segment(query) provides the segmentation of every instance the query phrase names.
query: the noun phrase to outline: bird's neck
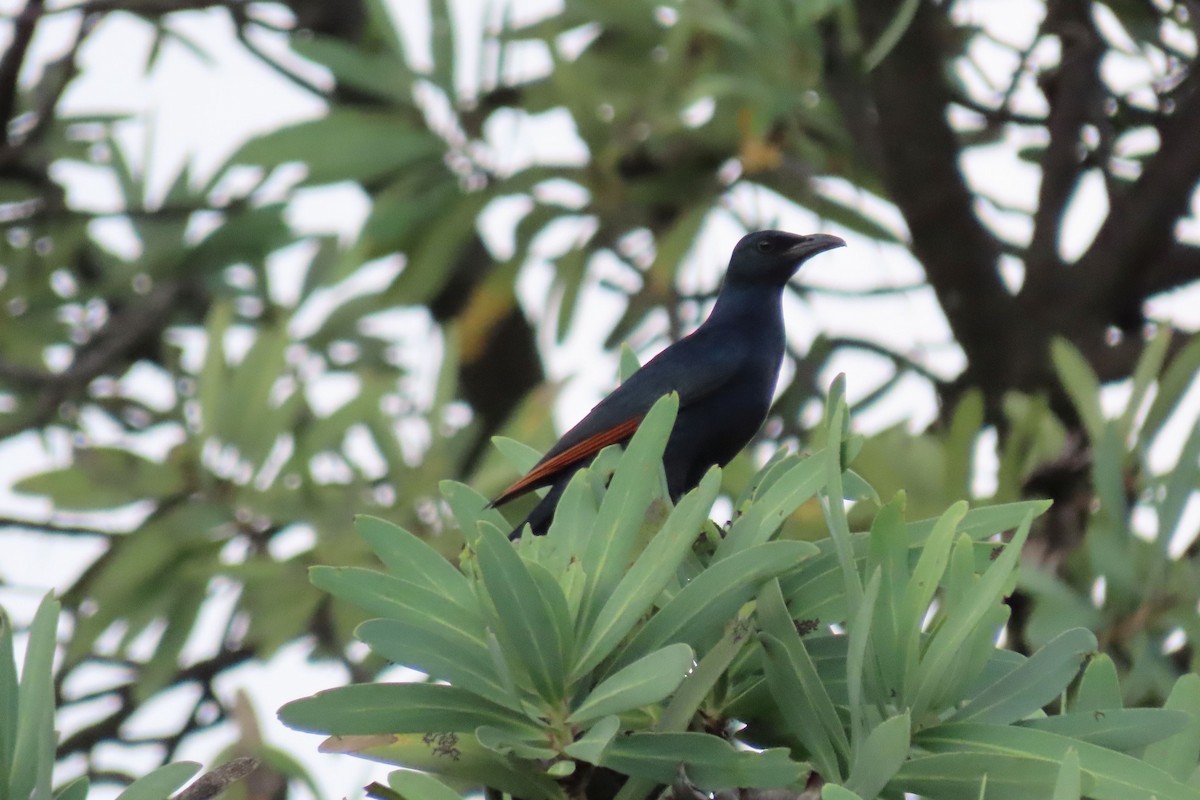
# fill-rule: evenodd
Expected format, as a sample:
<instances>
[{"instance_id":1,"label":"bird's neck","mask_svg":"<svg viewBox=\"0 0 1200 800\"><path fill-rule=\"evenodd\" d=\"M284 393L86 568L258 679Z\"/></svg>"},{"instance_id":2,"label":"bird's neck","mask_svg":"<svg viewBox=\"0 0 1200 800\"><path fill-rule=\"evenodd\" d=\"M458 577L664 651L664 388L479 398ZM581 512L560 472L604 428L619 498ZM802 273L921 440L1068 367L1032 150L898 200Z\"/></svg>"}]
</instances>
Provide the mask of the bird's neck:
<instances>
[{"instance_id":1,"label":"bird's neck","mask_svg":"<svg viewBox=\"0 0 1200 800\"><path fill-rule=\"evenodd\" d=\"M727 285L723 287L705 324L710 325L730 326L739 329L743 326L750 326L748 330L778 329L781 335L783 327L782 310L782 287L758 284L747 285Z\"/></svg>"}]
</instances>

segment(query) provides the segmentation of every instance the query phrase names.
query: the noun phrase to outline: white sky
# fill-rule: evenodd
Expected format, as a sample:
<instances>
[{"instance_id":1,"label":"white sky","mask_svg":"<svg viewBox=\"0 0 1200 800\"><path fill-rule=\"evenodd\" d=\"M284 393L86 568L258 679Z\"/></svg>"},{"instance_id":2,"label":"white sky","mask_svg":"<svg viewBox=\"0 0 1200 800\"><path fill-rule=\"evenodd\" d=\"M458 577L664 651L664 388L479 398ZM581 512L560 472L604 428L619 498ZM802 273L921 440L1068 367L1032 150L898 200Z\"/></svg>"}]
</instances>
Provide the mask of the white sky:
<instances>
[{"instance_id":1,"label":"white sky","mask_svg":"<svg viewBox=\"0 0 1200 800\"><path fill-rule=\"evenodd\" d=\"M162 192L185 162L201 177L212 173L247 137L323 113L321 104L251 58L234 39L224 13L192 12L171 17L214 58L208 65L179 45L169 44L151 76L142 75L151 37L146 25L122 14L109 15L82 52L82 76L73 83L63 103L73 113L128 111L137 118L121 128L120 140L149 166L152 192ZM350 795L388 771L355 759L315 754L318 738L288 730L273 718L280 704L345 680L339 669L307 663L304 642L286 648L270 661L229 671L217 687L228 701L242 688L253 697L267 741L286 748L313 770L329 798ZM787 306L789 335L804 346L820 331L885 340L944 375L954 375L964 363L930 290L870 303L822 297L805 306L791 298ZM749 191L738 192L738 208L779 214L777 227L806 232L821 228L843 235L852 246L823 255L806 266L800 280L810 285L846 288L913 283L922 273L904 248L883 246L821 222L806 211L778 206ZM615 379L615 356L599 346L622 306L611 293L592 284L581 301L589 312L560 346L546 339L550 377L567 382L555 418L565 427L610 389ZM0 590L0 601L18 621L28 621L42 591L67 587L99 552L99 544L6 531L0 534L4 578L21 582ZM966 153L963 165L973 185L1018 208L1032 208L1039 180L1036 170L1013 157L1021 135L1014 132L1004 143ZM44 500L11 492L15 481L67 456L68 443L27 435L0 445L0 515L37 517L54 513ZM489 127L490 144L515 166L557 147L561 158L584 155L564 113L551 113L533 121L510 116ZM299 230L336 231L351 240L368 212L367 200L356 187L336 186L302 193L292 205L289 218ZM959 6L1005 41L1026 42L1038 23L1040 4L1031 0L976 0ZM739 232L731 221L717 218L700 238L691 264L681 278L685 286L712 287ZM933 397L927 386L914 379L891 400L858 421L869 430L904 420L917 429L933 418ZM1061 248L1068 258L1086 248L1106 210L1100 188L1086 179L1068 213ZM103 169L63 165L57 174L68 184L72 203L84 209L114 210L116 189ZM851 398L863 395L888 374L877 358L848 355L833 360L827 379L840 370L850 374ZM391 0L417 67L427 62L425 4ZM52 59L71 41L77 22L73 14L48 17L38 29L34 61ZM552 274L550 265L534 263L523 272L518 289L525 308L535 317L544 312ZM231 728L224 726L189 739L179 755L207 763L231 740ZM864 205L902 232L903 222L887 203L857 193L841 181L826 181L827 192ZM1192 292L1155 302L1152 310L1200 326L1200 305ZM499 205L484 226L485 237L502 249L515 208ZM1018 240L1029 236L1025 221L981 205L980 214ZM98 225L97 233L118 247L137 248L126 226L115 220ZM207 615L217 625L235 596L233 587L217 585ZM481 26L484 0L457 1L457 18L466 26ZM164 707L183 702L174 696L141 713L130 729L151 732ZM993 46L979 57L997 77L1012 67L1006 52ZM508 68L532 73L547 67L537 50L526 50ZM284 276L304 255L298 251L277 255L271 270ZM461 54L463 75L479 74L477 53L467 48ZM363 291L386 274L366 273L343 291ZM275 36L256 40L266 49L287 58L283 41ZM1034 86L1024 87L1017 100L1035 107L1042 101ZM512 4L522 14L536 15L546 3ZM0 0L0 13L13 14L24 4L16 0ZM78 715L60 722L70 730L85 721ZM213 626L201 624L192 652ZM547 254L562 246L551 237L542 246ZM113 760L126 770L132 766L122 754ZM1200 224L1190 223L1189 234L1200 238ZM1110 392L1110 403L1120 403L1120 389ZM322 81L320 70L308 69L309 77ZM1058 54L1038 51L1050 63Z\"/></svg>"}]
</instances>

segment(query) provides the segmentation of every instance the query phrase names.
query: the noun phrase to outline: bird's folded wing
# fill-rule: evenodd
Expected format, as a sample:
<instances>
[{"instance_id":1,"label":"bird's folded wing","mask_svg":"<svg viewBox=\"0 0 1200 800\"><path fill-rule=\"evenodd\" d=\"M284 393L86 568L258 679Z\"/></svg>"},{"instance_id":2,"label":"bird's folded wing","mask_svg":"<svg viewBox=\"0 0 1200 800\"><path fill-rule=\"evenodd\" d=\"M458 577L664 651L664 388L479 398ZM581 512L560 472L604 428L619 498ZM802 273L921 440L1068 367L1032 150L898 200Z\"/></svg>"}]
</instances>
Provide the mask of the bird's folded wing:
<instances>
[{"instance_id":1,"label":"bird's folded wing","mask_svg":"<svg viewBox=\"0 0 1200 800\"><path fill-rule=\"evenodd\" d=\"M500 505L540 485L543 481L569 466L596 454L605 447L622 441L634 434L643 417L635 417L594 435L541 462L528 473L491 501L492 506Z\"/></svg>"},{"instance_id":2,"label":"bird's folded wing","mask_svg":"<svg viewBox=\"0 0 1200 800\"><path fill-rule=\"evenodd\" d=\"M737 363L712 347L701 331L682 340L646 364L600 403L574 427L566 433L532 470L493 499L491 505L500 505L531 490L551 483L557 474L595 455L605 447L629 439L656 400L672 391L679 392L681 409L728 384L737 375Z\"/></svg>"}]
</instances>

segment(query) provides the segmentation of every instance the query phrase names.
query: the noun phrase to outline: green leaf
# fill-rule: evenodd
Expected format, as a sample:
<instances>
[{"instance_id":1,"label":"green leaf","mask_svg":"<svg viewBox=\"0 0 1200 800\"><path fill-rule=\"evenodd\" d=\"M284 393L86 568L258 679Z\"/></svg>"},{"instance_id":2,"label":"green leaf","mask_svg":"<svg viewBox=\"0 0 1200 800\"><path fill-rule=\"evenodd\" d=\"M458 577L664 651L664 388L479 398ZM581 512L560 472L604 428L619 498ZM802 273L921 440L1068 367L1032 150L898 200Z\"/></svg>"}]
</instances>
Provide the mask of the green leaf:
<instances>
[{"instance_id":1,"label":"green leaf","mask_svg":"<svg viewBox=\"0 0 1200 800\"><path fill-rule=\"evenodd\" d=\"M759 592L756 607L756 615L761 625L765 675L771 692L788 727L814 760L818 770L827 780L841 781L843 762L849 762L850 746L842 722L810 655L787 610L777 581L770 581Z\"/></svg>"},{"instance_id":2,"label":"green leaf","mask_svg":"<svg viewBox=\"0 0 1200 800\"><path fill-rule=\"evenodd\" d=\"M656 729L663 732L687 730L696 714L731 664L750 640L749 613L745 612L729 624L724 635L704 656L686 677L659 718Z\"/></svg>"},{"instance_id":3,"label":"green leaf","mask_svg":"<svg viewBox=\"0 0 1200 800\"><path fill-rule=\"evenodd\" d=\"M1047 500L1031 500L970 509L956 527L956 532L968 534L973 540L980 541L997 533L1001 533L1019 527L1027 516L1037 517L1046 511L1052 503ZM907 527L910 544L922 544L929 538L941 517L907 523Z\"/></svg>"},{"instance_id":4,"label":"green leaf","mask_svg":"<svg viewBox=\"0 0 1200 800\"><path fill-rule=\"evenodd\" d=\"M1171 339L1171 327L1165 324L1146 345L1137 363L1132 376L1131 392L1124 411L1118 421L1118 428L1121 440L1126 441L1131 435L1136 417L1143 409L1145 397L1152 383L1162 369Z\"/></svg>"},{"instance_id":5,"label":"green leaf","mask_svg":"<svg viewBox=\"0 0 1200 800\"><path fill-rule=\"evenodd\" d=\"M670 393L657 401L643 420L621 457L608 489L601 504L582 559L589 569L579 614L581 629L589 634L624 573L647 507L662 484L662 456L676 417L679 401L678 394Z\"/></svg>"},{"instance_id":6,"label":"green leaf","mask_svg":"<svg viewBox=\"0 0 1200 800\"><path fill-rule=\"evenodd\" d=\"M32 476L17 482L13 488L17 491L48 496L57 508L79 510L106 509L124 505L148 498L163 498L180 493L186 487L181 465L169 461L161 462L148 459L130 451L118 448L96 447L76 451L74 465Z\"/></svg>"},{"instance_id":7,"label":"green leaf","mask_svg":"<svg viewBox=\"0 0 1200 800\"><path fill-rule=\"evenodd\" d=\"M1196 336L1176 354L1158 380L1158 389L1142 424L1140 439L1147 445L1153 442L1192 384L1196 375L1200 370L1200 336Z\"/></svg>"},{"instance_id":8,"label":"green leaf","mask_svg":"<svg viewBox=\"0 0 1200 800\"><path fill-rule=\"evenodd\" d=\"M388 785L404 800L462 800L459 794L431 775L424 773L407 770L397 770L388 774Z\"/></svg>"},{"instance_id":9,"label":"green leaf","mask_svg":"<svg viewBox=\"0 0 1200 800\"><path fill-rule=\"evenodd\" d=\"M1040 709L1060 695L1075 678L1083 661L1097 646L1096 638L1089 630L1076 628L1065 632L1040 649L1018 667L974 697L949 718L955 721L968 721L1004 724L1020 720Z\"/></svg>"},{"instance_id":10,"label":"green leaf","mask_svg":"<svg viewBox=\"0 0 1200 800\"><path fill-rule=\"evenodd\" d=\"M424 541L401 527L377 517L358 515L354 521L356 531L370 546L390 572L398 578L438 593L468 613L477 613L478 606L469 581L454 565Z\"/></svg>"},{"instance_id":11,"label":"green leaf","mask_svg":"<svg viewBox=\"0 0 1200 800\"><path fill-rule=\"evenodd\" d=\"M89 778L85 775L77 778L71 781L60 789L54 796L55 800L87 800L90 784Z\"/></svg>"},{"instance_id":12,"label":"green leaf","mask_svg":"<svg viewBox=\"0 0 1200 800\"><path fill-rule=\"evenodd\" d=\"M1053 733L1119 751L1128 752L1136 750L1185 730L1189 722L1189 716L1184 712L1153 708L1136 708L1074 713L1026 719L1018 722L1020 726Z\"/></svg>"},{"instance_id":13,"label":"green leaf","mask_svg":"<svg viewBox=\"0 0 1200 800\"><path fill-rule=\"evenodd\" d=\"M194 762L176 762L158 768L133 782L117 796L117 800L165 800L196 774L201 765Z\"/></svg>"},{"instance_id":14,"label":"green leaf","mask_svg":"<svg viewBox=\"0 0 1200 800\"><path fill-rule=\"evenodd\" d=\"M876 727L861 746L857 747L846 788L862 797L871 798L876 797L895 774L909 754L911 719L906 713L899 716L889 718Z\"/></svg>"},{"instance_id":15,"label":"green leaf","mask_svg":"<svg viewBox=\"0 0 1200 800\"><path fill-rule=\"evenodd\" d=\"M328 738L321 746L322 752L354 755L375 761L431 773L456 786L488 786L528 800L565 800L565 795L545 774L516 759L499 755L483 746L474 734L463 734L445 731L432 731L421 733Z\"/></svg>"},{"instance_id":16,"label":"green leaf","mask_svg":"<svg viewBox=\"0 0 1200 800\"><path fill-rule=\"evenodd\" d=\"M563 749L564 753L569 756L593 764L600 764L606 749L620 729L620 718L614 715L599 720L581 737Z\"/></svg>"},{"instance_id":17,"label":"green leaf","mask_svg":"<svg viewBox=\"0 0 1200 800\"><path fill-rule=\"evenodd\" d=\"M1032 760L1026 757L996 753L956 752L915 757L903 764L887 787L898 796L902 792L925 797L951 800L973 800L980 797L989 800L1030 800L1049 796L1054 789L1061 764Z\"/></svg>"},{"instance_id":18,"label":"green leaf","mask_svg":"<svg viewBox=\"0 0 1200 800\"><path fill-rule=\"evenodd\" d=\"M819 451L805 458L788 459L778 465L769 484L764 483L754 501L733 523L717 549L714 561L722 560L758 544L766 542L788 516L825 486L827 477L823 451Z\"/></svg>"},{"instance_id":19,"label":"green leaf","mask_svg":"<svg viewBox=\"0 0 1200 800\"><path fill-rule=\"evenodd\" d=\"M1105 420L1100 404L1100 387L1098 379L1087 361L1073 344L1061 337L1056 337L1051 344L1051 357L1062 384L1078 413L1090 440L1094 442L1100 441L1105 424Z\"/></svg>"},{"instance_id":20,"label":"green leaf","mask_svg":"<svg viewBox=\"0 0 1200 800\"><path fill-rule=\"evenodd\" d=\"M1116 667L1110 656L1105 653L1097 653L1088 662L1070 708L1072 712L1084 712L1105 711L1122 708L1123 703L1122 696Z\"/></svg>"},{"instance_id":21,"label":"green leaf","mask_svg":"<svg viewBox=\"0 0 1200 800\"><path fill-rule=\"evenodd\" d=\"M490 726L482 726L474 731L476 739L485 747L502 756L511 756L522 759L551 760L557 755L555 750L547 747L546 737L542 735L532 736L521 736L510 731Z\"/></svg>"},{"instance_id":22,"label":"green leaf","mask_svg":"<svg viewBox=\"0 0 1200 800\"><path fill-rule=\"evenodd\" d=\"M57 640L57 625L61 604L48 593L39 605L30 628L17 699L16 734L13 747L12 772L7 779L10 797L34 800L50 800L52 774L55 758L56 736L53 727L55 708L55 698L53 686L53 663Z\"/></svg>"},{"instance_id":23,"label":"green leaf","mask_svg":"<svg viewBox=\"0 0 1200 800\"><path fill-rule=\"evenodd\" d=\"M869 582L854 618L849 625L849 642L846 661L847 698L851 714L851 738L855 748L861 745L867 723L863 692L864 684L875 686L877 675L873 668L867 675L867 662L871 631L870 624L878 598L882 569L876 568ZM878 697L881 692L872 692Z\"/></svg>"},{"instance_id":24,"label":"green leaf","mask_svg":"<svg viewBox=\"0 0 1200 800\"><path fill-rule=\"evenodd\" d=\"M1200 758L1200 676L1194 673L1188 673L1181 676L1176 682L1164 705L1164 709L1185 713L1188 718L1185 728L1163 741L1148 746L1144 755L1145 761L1165 771L1177 780L1184 781L1189 779Z\"/></svg>"},{"instance_id":25,"label":"green leaf","mask_svg":"<svg viewBox=\"0 0 1200 800\"><path fill-rule=\"evenodd\" d=\"M636 354L627 343L622 343L619 352L619 379L621 383L627 381L641 366Z\"/></svg>"},{"instance_id":26,"label":"green leaf","mask_svg":"<svg viewBox=\"0 0 1200 800\"><path fill-rule=\"evenodd\" d=\"M580 677L609 655L621 640L643 616L671 579L690 550L720 488L722 471L715 467L707 472L698 487L683 497L658 532L621 579L599 614L578 654L571 678Z\"/></svg>"},{"instance_id":27,"label":"green leaf","mask_svg":"<svg viewBox=\"0 0 1200 800\"><path fill-rule=\"evenodd\" d=\"M844 787L830 783L824 785L821 790L821 800L864 800L860 795Z\"/></svg>"},{"instance_id":28,"label":"green leaf","mask_svg":"<svg viewBox=\"0 0 1200 800\"><path fill-rule=\"evenodd\" d=\"M1073 748L1078 751L1088 797L1098 800L1125 800L1132 797L1156 797L1160 800L1195 800L1195 792L1162 771L1134 757L1108 749L1051 733L1023 727L967 723L950 723L922 731L916 738L917 745L937 753L985 753L991 756L1019 756L1024 765L1017 768L1041 775L1043 768L1048 768L1051 782L1056 781L1058 768L1067 751ZM991 778L989 778L989 798L991 794Z\"/></svg>"},{"instance_id":29,"label":"green leaf","mask_svg":"<svg viewBox=\"0 0 1200 800\"><path fill-rule=\"evenodd\" d=\"M795 541L776 541L758 545L711 565L685 586L636 633L614 659L616 667L627 663L670 642L682 642L697 646L719 633L742 605L752 599L764 582L795 569L797 565L817 551L812 543Z\"/></svg>"},{"instance_id":30,"label":"green leaf","mask_svg":"<svg viewBox=\"0 0 1200 800\"><path fill-rule=\"evenodd\" d=\"M934 634L916 674L917 690L912 706L913 716L919 718L923 714L945 680L959 650L977 626L1000 600L1016 566L1020 550L1029 534L1033 515L1029 515L988 568L971 596L957 607L948 610L945 622Z\"/></svg>"},{"instance_id":31,"label":"green leaf","mask_svg":"<svg viewBox=\"0 0 1200 800\"><path fill-rule=\"evenodd\" d=\"M18 735L18 724L21 718L19 712L19 686L13 642L12 623L4 609L0 606L0 775L10 776L0 781L0 791L9 792L14 772L13 760L16 740Z\"/></svg>"},{"instance_id":32,"label":"green leaf","mask_svg":"<svg viewBox=\"0 0 1200 800\"><path fill-rule=\"evenodd\" d=\"M435 607L419 615L414 611L412 616L403 620L381 619L366 621L356 631L356 636L370 647L373 652L391 662L419 670L438 680L445 680L456 686L490 698L511 708L520 709L519 701L508 685L497 676L486 642L480 632L461 630L443 617Z\"/></svg>"},{"instance_id":33,"label":"green leaf","mask_svg":"<svg viewBox=\"0 0 1200 800\"><path fill-rule=\"evenodd\" d=\"M500 453L519 473L524 474L534 467L543 455L533 448L519 441L503 436L493 436L491 440L492 444Z\"/></svg>"},{"instance_id":34,"label":"green leaf","mask_svg":"<svg viewBox=\"0 0 1200 800\"><path fill-rule=\"evenodd\" d=\"M569 615L565 597L557 583L538 581L504 535L491 526L483 525L476 546L480 575L495 607L499 612L497 633L511 662L521 664L539 695L549 704L559 704L564 699L566 674L565 660L572 648L573 629L569 627Z\"/></svg>"},{"instance_id":35,"label":"green leaf","mask_svg":"<svg viewBox=\"0 0 1200 800\"><path fill-rule=\"evenodd\" d=\"M222 224L187 251L183 263L178 269L189 272L210 273L241 262L259 263L273 252L292 243L296 239L285 218L288 206L282 201L227 214Z\"/></svg>"},{"instance_id":36,"label":"green leaf","mask_svg":"<svg viewBox=\"0 0 1200 800\"><path fill-rule=\"evenodd\" d=\"M673 782L681 766L694 784L706 790L782 787L797 783L807 771L805 765L792 761L785 749L770 749L759 752L737 750L726 740L704 733L677 733L641 732L615 738L605 752L601 765L626 775L667 783Z\"/></svg>"},{"instance_id":37,"label":"green leaf","mask_svg":"<svg viewBox=\"0 0 1200 800\"><path fill-rule=\"evenodd\" d=\"M568 718L569 722L581 724L609 715L622 713L642 706L662 701L675 691L693 666L695 654L688 645L676 643L649 654L611 675L594 688Z\"/></svg>"},{"instance_id":38,"label":"green leaf","mask_svg":"<svg viewBox=\"0 0 1200 800\"><path fill-rule=\"evenodd\" d=\"M1082 791L1081 784L1081 772L1078 754L1074 749L1069 749L1063 759L1055 785L1052 800L1080 800Z\"/></svg>"},{"instance_id":39,"label":"green leaf","mask_svg":"<svg viewBox=\"0 0 1200 800\"><path fill-rule=\"evenodd\" d=\"M457 687L437 684L403 683L378 683L344 686L320 692L315 695L285 704L278 712L279 719L290 727L300 730L337 736L381 734L424 733L435 731L472 731L484 725L511 730L518 733L536 735L540 730L523 716L476 694Z\"/></svg>"},{"instance_id":40,"label":"green leaf","mask_svg":"<svg viewBox=\"0 0 1200 800\"><path fill-rule=\"evenodd\" d=\"M387 50L369 51L332 36L314 36L310 38L290 37L288 41L291 48L302 57L325 66L333 75L340 87L352 88L387 101L389 105L404 106L413 104L412 86L415 75L395 53Z\"/></svg>"},{"instance_id":41,"label":"green leaf","mask_svg":"<svg viewBox=\"0 0 1200 800\"><path fill-rule=\"evenodd\" d=\"M474 544L479 524L487 522L505 531L510 525L503 515L495 508L490 506L488 500L472 488L456 481L444 480L439 483L439 490L449 506L469 546Z\"/></svg>"},{"instance_id":42,"label":"green leaf","mask_svg":"<svg viewBox=\"0 0 1200 800\"><path fill-rule=\"evenodd\" d=\"M394 173L423 159L441 158L446 146L434 133L414 127L409 115L345 106L332 106L323 117L286 126L249 141L230 159L229 164L252 164L270 168L289 162L303 162L308 168L307 185L346 181L370 182Z\"/></svg>"}]
</instances>

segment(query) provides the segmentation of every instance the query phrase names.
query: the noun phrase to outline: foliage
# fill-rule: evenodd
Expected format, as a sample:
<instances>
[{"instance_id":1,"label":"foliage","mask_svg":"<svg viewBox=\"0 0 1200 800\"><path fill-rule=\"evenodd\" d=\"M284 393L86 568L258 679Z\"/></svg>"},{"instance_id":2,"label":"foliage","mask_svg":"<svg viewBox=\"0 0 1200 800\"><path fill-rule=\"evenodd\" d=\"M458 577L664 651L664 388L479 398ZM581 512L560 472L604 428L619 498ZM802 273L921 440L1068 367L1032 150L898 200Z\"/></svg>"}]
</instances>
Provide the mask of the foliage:
<instances>
[{"instance_id":1,"label":"foliage","mask_svg":"<svg viewBox=\"0 0 1200 800\"><path fill-rule=\"evenodd\" d=\"M553 438L544 358L594 325L592 300L616 299L620 318L598 334L645 354L697 323L716 283L711 274L740 228L811 223L846 234L861 270L913 254L922 276L897 286L885 270L843 287L801 282L787 300L824 329L791 331L791 371L760 444L724 471L720 493L736 499L780 442L805 441L830 368L847 352L868 356L880 375L853 378L859 416L916 384L940 399L939 424L915 433L905 424L868 437L842 490L851 497L907 491L907 516L924 519L975 490L978 435L995 430L1001 465L994 501L1049 495L1059 501L1029 535L1053 557L1042 572L1024 569L1009 641L1027 653L1055 639L1065 619L1092 629L1112 656L1129 703L1159 702L1194 663L1195 548L1167 546L1196 483L1191 443L1177 471L1146 464L1146 446L1164 438L1196 365L1187 336L1147 344L1148 300L1195 282L1200 263L1188 214L1200 168L1194 10L1185 2L1050 1L1025 42L999 36L970 0L951 3L752 0L602 3L572 0L538 18L517 2L488 5L483 25L464 24L451 2L432 0L423 42L415 2L396 15L383 0L272 3L91 0L66 6L31 0L2 23L13 32L0 64L0 446L24 477L16 490L51 510L26 516L5 510L0 523L102 551L61 597L74 629L54 692L98 663L120 662L129 678L101 692L112 713L62 738L59 756L90 758L97 747L121 741L136 709L182 685L202 690L159 741L166 761L189 734L239 715L213 684L235 666L300 645L365 681L386 663L346 647L365 613L303 580L311 564L367 565L371 552L344 525L354 509L388 518L453 558L464 537L436 482L447 476L489 495L512 473L485 445L497 433L545 447ZM81 56L117 22L147 34L146 75L156 78L163 53L212 60L190 28L200 18L227 23L230 42L315 100L311 117L262 132L210 169L158 162L154 126L125 108L80 109L71 94L95 67ZM348 190L368 205L362 230L344 238L296 224L298 210L328 187ZM932 341L858 327L889 297L915 318L947 319ZM1108 200L1094 243L1078 254L1065 247L1085 183ZM1098 386L1130 379L1156 411L1131 400L1120 420L1104 419ZM1004 148L1019 153L997 187L962 167ZM819 505L810 501L787 516L796 538L825 540ZM1038 172L1038 195L1013 200L1007 178L1022 168ZM787 503L755 506L764 526L782 520ZM852 510L856 530L872 523L867 503ZM1156 518L1157 539L1131 522ZM219 636L197 623L208 610Z\"/></svg>"},{"instance_id":2,"label":"foliage","mask_svg":"<svg viewBox=\"0 0 1200 800\"><path fill-rule=\"evenodd\" d=\"M1064 630L1028 657L994 647L1006 619L1021 548L1045 502L1023 502L972 509L959 501L935 519L906 522L903 492L879 509L868 531L852 532L843 505L846 465L862 444L848 432L848 410L835 384L818 452L775 458L739 501L737 518L723 531L705 518L721 483L717 467L673 508L665 496L660 459L676 410L674 397L659 401L623 454L609 450L573 479L547 536L508 544L503 519L465 485L443 487L468 537L460 571L445 562L415 535L381 520L361 516L356 525L388 571L317 566L313 583L380 617L360 625L356 635L380 656L428 674L428 682L362 684L333 689L286 705L279 714L291 726L332 736L323 747L418 770L443 782L393 772L392 789L401 797L456 797L450 787L483 786L521 798L609 797L636 800L681 775L701 790L805 787L813 770L826 782L825 797L898 797L904 791L931 798L1200 797L1200 678L1179 677L1165 709L1124 708L1112 660L1096 652L1096 637L1083 627ZM781 520L816 494L825 512L829 536L814 544L778 536ZM594 767L627 777L619 791L591 787Z\"/></svg>"},{"instance_id":3,"label":"foliage","mask_svg":"<svg viewBox=\"0 0 1200 800\"><path fill-rule=\"evenodd\" d=\"M14 632L6 614L0 609L0 789L0 797L14 800L86 800L91 785L86 774L57 788L53 787L53 773L56 762L56 740L53 677L60 603L49 595L40 604L28 633L23 664L19 674L14 652ZM162 766L135 780L116 796L118 800L165 800L194 776L201 766L193 762L178 762ZM203 800L216 794L216 790L189 794L190 800ZM213 789L222 789L233 780L221 778ZM249 771L242 768L239 777Z\"/></svg>"}]
</instances>

